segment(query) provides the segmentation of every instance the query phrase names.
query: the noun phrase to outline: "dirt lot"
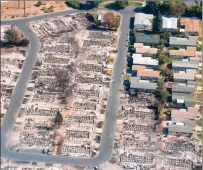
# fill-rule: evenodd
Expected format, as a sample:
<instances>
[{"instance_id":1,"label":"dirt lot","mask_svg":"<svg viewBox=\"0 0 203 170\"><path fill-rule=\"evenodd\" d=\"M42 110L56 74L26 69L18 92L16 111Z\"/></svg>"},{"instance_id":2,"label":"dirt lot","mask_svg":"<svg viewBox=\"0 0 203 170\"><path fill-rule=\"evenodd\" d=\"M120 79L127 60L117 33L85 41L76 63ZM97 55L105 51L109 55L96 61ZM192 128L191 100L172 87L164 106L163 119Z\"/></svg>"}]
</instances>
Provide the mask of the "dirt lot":
<instances>
[{"instance_id":1,"label":"dirt lot","mask_svg":"<svg viewBox=\"0 0 203 170\"><path fill-rule=\"evenodd\" d=\"M47 8L51 7L49 6L54 6L54 11L57 11L70 9L72 8L67 7L64 1L42 1L43 3L44 4L39 7L35 6L36 5L38 1L26 1L25 4L26 7L25 12L26 16L32 16L42 14L44 13L44 9ZM1 19L10 19L24 17L24 1L20 1L20 8L18 8L18 1L11 1L7 2L1 2Z\"/></svg>"}]
</instances>

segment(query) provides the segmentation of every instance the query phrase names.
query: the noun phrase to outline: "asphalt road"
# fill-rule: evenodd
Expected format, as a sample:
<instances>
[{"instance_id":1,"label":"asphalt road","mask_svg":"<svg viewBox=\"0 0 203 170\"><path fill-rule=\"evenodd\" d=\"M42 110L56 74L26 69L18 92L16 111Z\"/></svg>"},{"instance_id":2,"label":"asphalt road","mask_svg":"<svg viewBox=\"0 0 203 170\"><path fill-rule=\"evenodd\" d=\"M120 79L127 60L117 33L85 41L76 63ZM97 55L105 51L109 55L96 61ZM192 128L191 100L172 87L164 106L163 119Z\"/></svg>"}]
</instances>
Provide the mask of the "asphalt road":
<instances>
[{"instance_id":1,"label":"asphalt road","mask_svg":"<svg viewBox=\"0 0 203 170\"><path fill-rule=\"evenodd\" d=\"M11 151L7 148L8 142L8 138L10 134L13 130L15 122L19 112L24 96L26 87L27 87L33 67L34 67L37 56L40 46L40 42L38 38L29 30L27 26L29 22L44 19L51 17L55 17L68 14L72 14L77 13L82 11L76 10L64 11L41 16L11 21L2 21L1 24L9 24L16 25L30 41L30 47L25 61L23 65L23 69L21 73L12 97L8 110L2 123L1 134L1 156L8 159L13 160L35 162L40 162L62 164L74 165L91 166L95 166L103 163L109 160L111 156L113 147L113 140L115 132L118 108L119 104L120 94L119 90L122 85L122 74L126 58L129 28L130 16L133 16L133 11L128 10L120 11L122 18L120 30L120 37L118 43L118 53L113 70L112 81L113 82L111 85L108 100L107 109L100 147L100 152L96 157L92 158L82 158L66 156L56 156L39 154L31 153L19 153Z\"/></svg>"}]
</instances>

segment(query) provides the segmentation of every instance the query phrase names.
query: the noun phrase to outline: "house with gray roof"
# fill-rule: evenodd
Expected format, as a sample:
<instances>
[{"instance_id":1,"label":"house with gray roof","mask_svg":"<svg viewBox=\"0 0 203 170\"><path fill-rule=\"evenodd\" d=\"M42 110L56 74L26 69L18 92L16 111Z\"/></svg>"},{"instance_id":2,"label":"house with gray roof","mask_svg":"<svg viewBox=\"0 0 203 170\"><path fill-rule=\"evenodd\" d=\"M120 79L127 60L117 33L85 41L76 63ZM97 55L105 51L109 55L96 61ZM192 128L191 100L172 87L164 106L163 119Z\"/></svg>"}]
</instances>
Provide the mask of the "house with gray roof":
<instances>
[{"instance_id":1,"label":"house with gray roof","mask_svg":"<svg viewBox=\"0 0 203 170\"><path fill-rule=\"evenodd\" d=\"M199 84L195 81L187 81L187 85L191 85L197 87L197 84Z\"/></svg>"},{"instance_id":2,"label":"house with gray roof","mask_svg":"<svg viewBox=\"0 0 203 170\"><path fill-rule=\"evenodd\" d=\"M171 37L169 37L169 42L170 46L196 46L197 44L198 36L188 36L188 38Z\"/></svg>"},{"instance_id":3,"label":"house with gray roof","mask_svg":"<svg viewBox=\"0 0 203 170\"><path fill-rule=\"evenodd\" d=\"M188 71L186 70L191 69L195 70L198 69L199 62L196 62L196 59L195 61L190 59L190 60L173 61L172 63L172 67L174 70L183 71Z\"/></svg>"},{"instance_id":4,"label":"house with gray roof","mask_svg":"<svg viewBox=\"0 0 203 170\"><path fill-rule=\"evenodd\" d=\"M174 118L170 121L167 121L168 134L170 135L179 136L185 136L190 137L193 133L195 126L195 122L194 120L184 119L178 118Z\"/></svg>"},{"instance_id":5,"label":"house with gray roof","mask_svg":"<svg viewBox=\"0 0 203 170\"><path fill-rule=\"evenodd\" d=\"M190 93L191 94L185 93L181 93L173 92L172 95L172 101L174 105L174 107L179 108L185 108L187 109L189 107L194 107L195 105L195 103L194 94Z\"/></svg>"},{"instance_id":6,"label":"house with gray roof","mask_svg":"<svg viewBox=\"0 0 203 170\"><path fill-rule=\"evenodd\" d=\"M179 72L177 73L173 73L174 82L186 83L188 80L191 81L195 80L195 74L191 74L183 72Z\"/></svg>"},{"instance_id":7,"label":"house with gray roof","mask_svg":"<svg viewBox=\"0 0 203 170\"><path fill-rule=\"evenodd\" d=\"M145 80L140 80L140 78L138 77L132 77L131 75L129 82L130 80L130 89L134 89L136 91L150 92L155 91L157 87L157 83L153 83L149 81Z\"/></svg>"},{"instance_id":8,"label":"house with gray roof","mask_svg":"<svg viewBox=\"0 0 203 170\"><path fill-rule=\"evenodd\" d=\"M135 33L135 42L137 43L150 44L148 45L153 44L157 44L157 46L160 42L160 36L158 35L152 35L141 33Z\"/></svg>"},{"instance_id":9,"label":"house with gray roof","mask_svg":"<svg viewBox=\"0 0 203 170\"><path fill-rule=\"evenodd\" d=\"M173 84L172 87L172 92L183 93L188 93L188 94L196 92L195 91L195 86L183 84Z\"/></svg>"}]
</instances>

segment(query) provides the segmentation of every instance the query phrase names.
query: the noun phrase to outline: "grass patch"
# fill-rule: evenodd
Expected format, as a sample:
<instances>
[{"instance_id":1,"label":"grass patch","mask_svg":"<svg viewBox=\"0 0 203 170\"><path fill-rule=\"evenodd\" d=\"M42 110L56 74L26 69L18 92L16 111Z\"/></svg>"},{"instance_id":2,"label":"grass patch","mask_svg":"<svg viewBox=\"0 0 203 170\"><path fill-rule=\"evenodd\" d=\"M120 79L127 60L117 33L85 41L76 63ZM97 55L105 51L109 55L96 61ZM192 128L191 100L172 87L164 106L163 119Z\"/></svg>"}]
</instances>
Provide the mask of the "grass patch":
<instances>
[{"instance_id":1,"label":"grass patch","mask_svg":"<svg viewBox=\"0 0 203 170\"><path fill-rule=\"evenodd\" d=\"M129 80L130 79L130 75L126 74L123 74L123 80Z\"/></svg>"},{"instance_id":2,"label":"grass patch","mask_svg":"<svg viewBox=\"0 0 203 170\"><path fill-rule=\"evenodd\" d=\"M198 41L202 41L202 37L198 37Z\"/></svg>"},{"instance_id":3,"label":"grass patch","mask_svg":"<svg viewBox=\"0 0 203 170\"><path fill-rule=\"evenodd\" d=\"M198 119L200 120L197 120L197 125L201 127L202 127L202 119Z\"/></svg>"},{"instance_id":4,"label":"grass patch","mask_svg":"<svg viewBox=\"0 0 203 170\"><path fill-rule=\"evenodd\" d=\"M200 102L202 102L202 94L200 93L196 93L196 95L195 99L199 101Z\"/></svg>"},{"instance_id":5,"label":"grass patch","mask_svg":"<svg viewBox=\"0 0 203 170\"><path fill-rule=\"evenodd\" d=\"M198 138L202 139L202 133L200 131L197 135Z\"/></svg>"},{"instance_id":6,"label":"grass patch","mask_svg":"<svg viewBox=\"0 0 203 170\"><path fill-rule=\"evenodd\" d=\"M202 78L196 78L196 82L202 84Z\"/></svg>"},{"instance_id":7,"label":"grass patch","mask_svg":"<svg viewBox=\"0 0 203 170\"><path fill-rule=\"evenodd\" d=\"M104 8L108 5L114 3L112 2L104 2L100 4L99 4L98 8Z\"/></svg>"},{"instance_id":8,"label":"grass patch","mask_svg":"<svg viewBox=\"0 0 203 170\"><path fill-rule=\"evenodd\" d=\"M142 5L143 4L139 2L135 2L131 1L127 3L129 3L129 6L137 7L141 7Z\"/></svg>"},{"instance_id":9,"label":"grass patch","mask_svg":"<svg viewBox=\"0 0 203 170\"><path fill-rule=\"evenodd\" d=\"M114 64L114 57L112 57L110 56L107 61L107 64L112 65Z\"/></svg>"},{"instance_id":10,"label":"grass patch","mask_svg":"<svg viewBox=\"0 0 203 170\"><path fill-rule=\"evenodd\" d=\"M107 70L107 74L106 72L107 75L112 76L113 71L111 70Z\"/></svg>"},{"instance_id":11,"label":"grass patch","mask_svg":"<svg viewBox=\"0 0 203 170\"><path fill-rule=\"evenodd\" d=\"M119 10L119 9L115 4L114 2L104 2L100 4L98 8L106 8L110 9ZM127 6L140 7L142 6L142 3L133 1L128 1L129 5Z\"/></svg>"},{"instance_id":12,"label":"grass patch","mask_svg":"<svg viewBox=\"0 0 203 170\"><path fill-rule=\"evenodd\" d=\"M201 74L202 74L202 67L199 67L198 69L198 73Z\"/></svg>"}]
</instances>

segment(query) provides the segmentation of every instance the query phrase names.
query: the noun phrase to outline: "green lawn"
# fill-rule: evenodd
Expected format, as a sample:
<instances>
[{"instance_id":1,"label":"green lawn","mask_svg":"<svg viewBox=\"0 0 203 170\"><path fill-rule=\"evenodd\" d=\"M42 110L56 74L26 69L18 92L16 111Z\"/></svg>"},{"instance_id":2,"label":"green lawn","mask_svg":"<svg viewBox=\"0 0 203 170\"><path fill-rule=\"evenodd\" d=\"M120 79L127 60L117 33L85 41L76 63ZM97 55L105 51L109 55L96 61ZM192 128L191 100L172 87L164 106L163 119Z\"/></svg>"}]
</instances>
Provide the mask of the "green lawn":
<instances>
[{"instance_id":1,"label":"green lawn","mask_svg":"<svg viewBox=\"0 0 203 170\"><path fill-rule=\"evenodd\" d=\"M198 119L200 120L197 120L197 125L201 127L202 127L202 119Z\"/></svg>"},{"instance_id":2,"label":"green lawn","mask_svg":"<svg viewBox=\"0 0 203 170\"><path fill-rule=\"evenodd\" d=\"M197 93L195 97L196 100L200 102L202 102L202 94L201 93Z\"/></svg>"},{"instance_id":3,"label":"green lawn","mask_svg":"<svg viewBox=\"0 0 203 170\"><path fill-rule=\"evenodd\" d=\"M129 80L131 76L127 74L123 74L123 80Z\"/></svg>"},{"instance_id":4,"label":"green lawn","mask_svg":"<svg viewBox=\"0 0 203 170\"><path fill-rule=\"evenodd\" d=\"M98 8L106 8L113 9L117 9L117 8L114 3L115 2L110 2L112 1L108 2L104 2L100 4ZM142 3L133 1L128 1L129 5L130 6L137 7L141 7L142 5Z\"/></svg>"},{"instance_id":5,"label":"green lawn","mask_svg":"<svg viewBox=\"0 0 203 170\"><path fill-rule=\"evenodd\" d=\"M108 5L114 3L112 2L104 2L98 5L100 6L97 8L104 8Z\"/></svg>"},{"instance_id":6,"label":"green lawn","mask_svg":"<svg viewBox=\"0 0 203 170\"><path fill-rule=\"evenodd\" d=\"M196 78L197 83L203 84L202 83L202 79L200 78Z\"/></svg>"},{"instance_id":7,"label":"green lawn","mask_svg":"<svg viewBox=\"0 0 203 170\"><path fill-rule=\"evenodd\" d=\"M201 132L197 134L198 138L202 139L202 133Z\"/></svg>"},{"instance_id":8,"label":"green lawn","mask_svg":"<svg viewBox=\"0 0 203 170\"><path fill-rule=\"evenodd\" d=\"M129 1L129 6L140 7L142 6L142 3L139 2L135 2L131 1L130 3Z\"/></svg>"}]
</instances>

